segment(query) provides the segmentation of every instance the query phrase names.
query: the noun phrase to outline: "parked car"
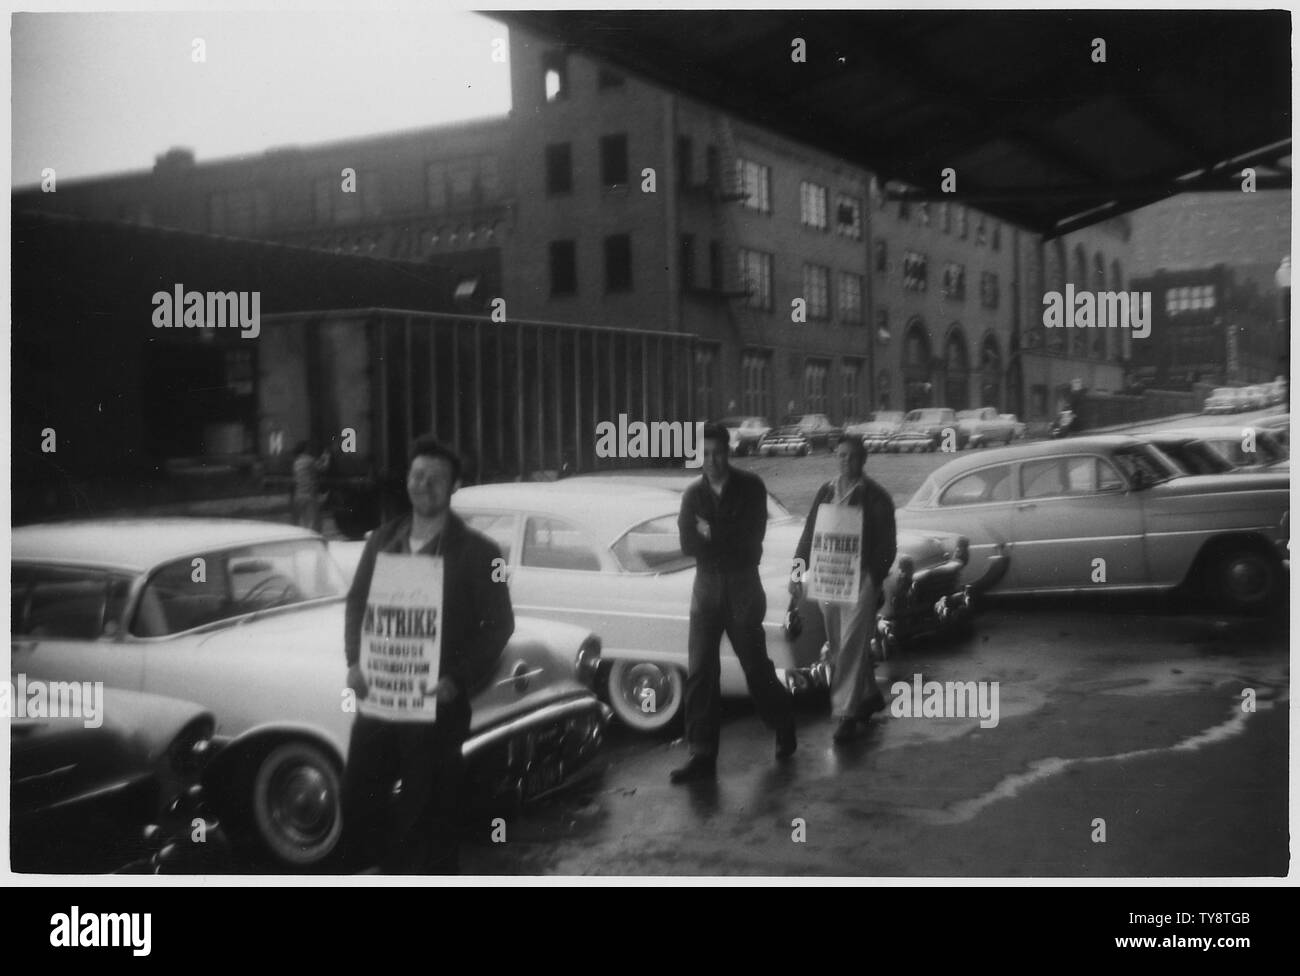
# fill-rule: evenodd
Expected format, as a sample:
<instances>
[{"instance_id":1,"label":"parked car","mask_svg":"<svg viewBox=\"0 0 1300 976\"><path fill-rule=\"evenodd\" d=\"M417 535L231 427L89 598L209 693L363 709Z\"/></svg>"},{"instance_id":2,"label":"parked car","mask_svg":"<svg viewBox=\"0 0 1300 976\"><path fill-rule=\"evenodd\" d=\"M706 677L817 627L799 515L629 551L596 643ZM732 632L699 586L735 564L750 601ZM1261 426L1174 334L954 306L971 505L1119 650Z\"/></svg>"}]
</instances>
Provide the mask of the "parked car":
<instances>
[{"instance_id":1,"label":"parked car","mask_svg":"<svg viewBox=\"0 0 1300 976\"><path fill-rule=\"evenodd\" d=\"M1026 432L1027 426L1024 422L1020 421L1016 415L1007 413L1009 414L999 414L999 419L1010 423L1013 429L1012 441L1023 439Z\"/></svg>"},{"instance_id":2,"label":"parked car","mask_svg":"<svg viewBox=\"0 0 1300 976\"><path fill-rule=\"evenodd\" d=\"M860 437L868 452L878 452L886 449L890 439L898 430L902 423L904 415L902 411L875 411L866 421L845 427L845 436Z\"/></svg>"},{"instance_id":3,"label":"parked car","mask_svg":"<svg viewBox=\"0 0 1300 976\"><path fill-rule=\"evenodd\" d=\"M637 731L657 731L673 725L681 713L684 691L694 559L681 552L677 523L682 491L694 479L592 475L546 484L503 484L464 488L453 495L452 506L469 524L493 538L508 559L512 597L519 611L597 629L604 638L605 693L618 718ZM890 645L923 632L965 627L969 619L970 595L960 581L966 556L965 541L956 534L915 530L899 534L899 553L887 584L882 636ZM825 636L815 604L803 603L804 628L795 641L788 641L783 631L792 561L803 523L769 495L769 520L760 570L767 595L765 626L769 655L787 683L796 686L816 678ZM728 651L722 655L721 687L725 696L744 697L748 691L736 656Z\"/></svg>"},{"instance_id":4,"label":"parked car","mask_svg":"<svg viewBox=\"0 0 1300 976\"><path fill-rule=\"evenodd\" d=\"M1235 470L1248 472L1270 471L1275 472L1289 472L1289 452L1272 429L1259 425L1182 428L1155 433L1163 435L1173 434L1198 438L1222 455Z\"/></svg>"},{"instance_id":5,"label":"parked car","mask_svg":"<svg viewBox=\"0 0 1300 976\"><path fill-rule=\"evenodd\" d=\"M757 452L763 456L784 455L805 456L812 452L813 444L809 437L796 425L783 425L770 430L762 436L757 446Z\"/></svg>"},{"instance_id":6,"label":"parked car","mask_svg":"<svg viewBox=\"0 0 1300 976\"><path fill-rule=\"evenodd\" d=\"M1205 401L1202 412L1211 414L1232 413L1246 409L1246 402L1239 389L1228 387L1214 389Z\"/></svg>"},{"instance_id":7,"label":"parked car","mask_svg":"<svg viewBox=\"0 0 1300 976\"><path fill-rule=\"evenodd\" d=\"M118 871L135 862L145 862L151 871L180 871L209 860L205 855L222 847L219 824L205 818L201 848L192 844L193 820L205 813L201 781L210 758L215 721L211 713L195 703L106 687L95 724L76 716L11 718L10 816L12 869L21 873L96 873ZM23 620L15 618L15 633L21 633ZM15 609L21 614L25 602L16 600Z\"/></svg>"},{"instance_id":8,"label":"parked car","mask_svg":"<svg viewBox=\"0 0 1300 976\"><path fill-rule=\"evenodd\" d=\"M353 714L344 707L344 584L319 535L302 529L270 523L212 519L70 521L13 530L14 670L44 680L95 681L148 693L196 699L214 714L219 752L206 777L211 798L237 842L255 847L284 869L322 865L337 848L342 830L339 789ZM485 791L510 792L524 800L554 790L586 767L599 746L609 714L590 690L598 667L600 642L588 629L520 616L492 680L474 699L471 735L464 748L472 776Z\"/></svg>"},{"instance_id":9,"label":"parked car","mask_svg":"<svg viewBox=\"0 0 1300 976\"><path fill-rule=\"evenodd\" d=\"M898 515L899 525L918 525L965 534L970 538L970 575L988 579L993 593L1064 593L1090 591L1165 591L1184 585L1199 586L1204 598L1236 611L1259 611L1271 606L1283 591L1284 560L1288 559L1289 478L1283 475L1186 475L1157 448L1132 436L1097 435L1011 447L954 459L932 473Z\"/></svg>"},{"instance_id":10,"label":"parked car","mask_svg":"<svg viewBox=\"0 0 1300 976\"><path fill-rule=\"evenodd\" d=\"M996 444L1006 445L1016 438L1016 424L1014 415L999 415L994 407L984 407L979 409L958 411L956 415L957 425L966 445L972 448L984 447Z\"/></svg>"},{"instance_id":11,"label":"parked car","mask_svg":"<svg viewBox=\"0 0 1300 976\"><path fill-rule=\"evenodd\" d=\"M951 432L951 442L958 451L967 444L965 435L958 425L955 411L950 408L920 408L907 413L898 431L889 441L890 450L903 451L937 451L942 445Z\"/></svg>"},{"instance_id":12,"label":"parked car","mask_svg":"<svg viewBox=\"0 0 1300 976\"><path fill-rule=\"evenodd\" d=\"M809 413L801 415L791 414L782 419L781 426L786 428L793 427L806 437L813 448L825 448L832 452L844 435L843 429L833 424L824 413Z\"/></svg>"},{"instance_id":13,"label":"parked car","mask_svg":"<svg viewBox=\"0 0 1300 976\"><path fill-rule=\"evenodd\" d=\"M760 440L772 427L766 418L755 416L736 416L722 419L719 423L728 429L730 435L729 448L731 455L744 456L754 453Z\"/></svg>"}]
</instances>

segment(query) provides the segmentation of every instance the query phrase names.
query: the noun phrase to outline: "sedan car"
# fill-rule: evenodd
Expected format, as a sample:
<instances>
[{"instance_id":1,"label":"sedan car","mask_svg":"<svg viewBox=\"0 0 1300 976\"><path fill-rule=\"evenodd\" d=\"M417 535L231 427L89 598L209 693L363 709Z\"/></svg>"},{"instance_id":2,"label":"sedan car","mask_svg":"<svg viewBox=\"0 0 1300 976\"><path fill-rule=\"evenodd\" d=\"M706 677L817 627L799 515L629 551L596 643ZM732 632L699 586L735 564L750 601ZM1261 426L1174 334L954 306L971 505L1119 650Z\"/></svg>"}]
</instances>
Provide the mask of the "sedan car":
<instances>
[{"instance_id":1,"label":"sedan car","mask_svg":"<svg viewBox=\"0 0 1300 976\"><path fill-rule=\"evenodd\" d=\"M999 415L994 407L985 407L974 410L963 410L956 413L957 427L967 447L976 448L999 444L1003 446L1010 444L1016 438L1016 423L1014 415Z\"/></svg>"},{"instance_id":2,"label":"sedan car","mask_svg":"<svg viewBox=\"0 0 1300 976\"><path fill-rule=\"evenodd\" d=\"M970 572L988 578L995 593L1069 593L1089 591L1166 591L1182 586L1198 587L1205 598L1235 611L1260 611L1272 606L1284 588L1284 560L1288 559L1289 478L1283 475L1187 475L1157 448L1129 435L1096 435L1002 449L953 460L934 471L898 515L899 525L920 525L965 533L970 539Z\"/></svg>"},{"instance_id":3,"label":"sedan car","mask_svg":"<svg viewBox=\"0 0 1300 976\"><path fill-rule=\"evenodd\" d=\"M807 456L813 450L813 443L798 425L783 425L766 432L759 441L756 449L758 453L766 457L781 455Z\"/></svg>"},{"instance_id":4,"label":"sedan car","mask_svg":"<svg viewBox=\"0 0 1300 976\"><path fill-rule=\"evenodd\" d=\"M219 754L206 775L212 801L226 817L234 842L257 848L281 867L309 867L324 863L336 849L342 832L339 790L353 716L346 694L343 640L345 587L321 537L304 529L268 523L210 518L70 522L17 528L12 533L14 629L13 670L48 681L95 681L148 693L195 699L214 713ZM609 713L591 691L599 661L599 639L587 629L520 616L492 680L473 700L471 734L464 747L472 778L490 789L528 799L556 788L589 763L601 741Z\"/></svg>"},{"instance_id":5,"label":"sedan car","mask_svg":"<svg viewBox=\"0 0 1300 976\"><path fill-rule=\"evenodd\" d=\"M782 427L794 427L807 438L812 447L817 448L824 447L832 452L844 434L843 429L833 424L824 413L810 413L801 415L794 414L785 416L781 423Z\"/></svg>"},{"instance_id":6,"label":"sedan car","mask_svg":"<svg viewBox=\"0 0 1300 976\"><path fill-rule=\"evenodd\" d=\"M878 452L884 450L890 439L898 430L903 420L904 415L902 411L875 411L866 421L845 427L845 437L859 437L868 452Z\"/></svg>"},{"instance_id":7,"label":"sedan car","mask_svg":"<svg viewBox=\"0 0 1300 976\"><path fill-rule=\"evenodd\" d=\"M960 449L966 445L966 434L959 428L955 411L949 408L920 408L907 413L898 431L889 441L889 449L900 451L936 451L947 441L956 449Z\"/></svg>"},{"instance_id":8,"label":"sedan car","mask_svg":"<svg viewBox=\"0 0 1300 976\"><path fill-rule=\"evenodd\" d=\"M730 435L729 450L732 455L744 456L754 453L761 439L772 427L766 418L755 416L735 416L725 418L718 422L729 430Z\"/></svg>"},{"instance_id":9,"label":"sedan car","mask_svg":"<svg viewBox=\"0 0 1300 976\"><path fill-rule=\"evenodd\" d=\"M1228 387L1223 388L1215 388L1209 397L1205 400L1202 412L1212 414L1232 413L1247 409L1247 402L1239 389Z\"/></svg>"},{"instance_id":10,"label":"sedan car","mask_svg":"<svg viewBox=\"0 0 1300 976\"><path fill-rule=\"evenodd\" d=\"M623 476L584 476L546 484L505 484L465 488L452 495L452 507L468 524L491 537L507 556L512 598L520 611L599 630L605 640L601 658L609 664L605 685L610 705L624 723L639 731L657 731L675 724L683 704L694 559L681 551L677 523L682 491L694 479ZM899 553L887 584L882 638L893 642L924 631L964 626L969 619L970 596L959 580L966 557L965 540L954 534L919 531L899 534ZM790 686L825 678L819 667L824 636L815 604L803 604L804 628L793 642L783 632L792 560L803 522L769 496L769 521L760 571L767 595L766 631L769 655ZM722 655L721 687L725 696L746 696L747 688L737 657L729 652Z\"/></svg>"},{"instance_id":11,"label":"sedan car","mask_svg":"<svg viewBox=\"0 0 1300 976\"><path fill-rule=\"evenodd\" d=\"M174 870L189 860L194 818L204 812L201 779L212 753L211 742L215 724L212 713L190 702L110 688L104 690L98 721L92 723L76 715L11 718L11 854L16 872L79 873L115 871L142 860L155 871ZM219 848L218 824L204 822L203 844Z\"/></svg>"}]
</instances>

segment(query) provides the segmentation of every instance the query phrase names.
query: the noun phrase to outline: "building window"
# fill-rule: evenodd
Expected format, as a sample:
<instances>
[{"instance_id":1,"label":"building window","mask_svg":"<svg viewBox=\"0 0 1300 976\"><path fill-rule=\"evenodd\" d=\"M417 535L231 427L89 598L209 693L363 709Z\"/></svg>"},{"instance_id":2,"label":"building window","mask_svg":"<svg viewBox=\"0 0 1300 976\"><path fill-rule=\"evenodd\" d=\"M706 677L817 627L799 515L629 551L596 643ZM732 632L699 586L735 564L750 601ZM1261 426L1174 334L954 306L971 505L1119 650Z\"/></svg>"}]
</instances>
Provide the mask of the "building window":
<instances>
[{"instance_id":1,"label":"building window","mask_svg":"<svg viewBox=\"0 0 1300 976\"><path fill-rule=\"evenodd\" d=\"M481 204L495 201L499 198L501 187L498 160L496 156L482 156L477 158L473 194L475 204Z\"/></svg>"},{"instance_id":2,"label":"building window","mask_svg":"<svg viewBox=\"0 0 1300 976\"><path fill-rule=\"evenodd\" d=\"M545 99L549 103L568 97L568 74L567 55L561 51L547 51L542 56L542 63Z\"/></svg>"},{"instance_id":3,"label":"building window","mask_svg":"<svg viewBox=\"0 0 1300 976\"><path fill-rule=\"evenodd\" d=\"M225 353L225 383L227 392L233 396L251 396L255 391L254 383L255 373L252 350L244 349L227 349Z\"/></svg>"},{"instance_id":4,"label":"building window","mask_svg":"<svg viewBox=\"0 0 1300 976\"><path fill-rule=\"evenodd\" d=\"M903 284L906 289L914 291L925 291L927 287L928 267L928 260L926 255L912 251L908 251L904 253L903 268Z\"/></svg>"},{"instance_id":5,"label":"building window","mask_svg":"<svg viewBox=\"0 0 1300 976\"><path fill-rule=\"evenodd\" d=\"M985 272L981 274L980 293L981 306L987 309L997 309L999 304L999 281L996 273Z\"/></svg>"},{"instance_id":6,"label":"building window","mask_svg":"<svg viewBox=\"0 0 1300 976\"><path fill-rule=\"evenodd\" d=\"M929 227L931 217L928 201L923 201L918 204L918 220L923 227Z\"/></svg>"},{"instance_id":7,"label":"building window","mask_svg":"<svg viewBox=\"0 0 1300 976\"><path fill-rule=\"evenodd\" d=\"M841 419L846 423L853 419L858 419L862 417L861 406L861 380L863 365L861 360L855 359L845 359L842 364L841 381Z\"/></svg>"},{"instance_id":8,"label":"building window","mask_svg":"<svg viewBox=\"0 0 1300 976\"><path fill-rule=\"evenodd\" d=\"M448 189L452 208L464 208L470 206L473 202L473 194L475 182L475 167L473 159L461 159L453 161L448 164Z\"/></svg>"},{"instance_id":9,"label":"building window","mask_svg":"<svg viewBox=\"0 0 1300 976\"><path fill-rule=\"evenodd\" d=\"M991 238L991 249L999 252L1001 244L1001 227L1000 222L994 220L993 224Z\"/></svg>"},{"instance_id":10,"label":"building window","mask_svg":"<svg viewBox=\"0 0 1300 976\"><path fill-rule=\"evenodd\" d=\"M576 294L577 289L576 258L576 243L571 240L552 241L549 246L551 296Z\"/></svg>"},{"instance_id":11,"label":"building window","mask_svg":"<svg viewBox=\"0 0 1300 976\"><path fill-rule=\"evenodd\" d=\"M952 229L952 207L945 202L940 204L940 220L941 228L944 233L951 233Z\"/></svg>"},{"instance_id":12,"label":"building window","mask_svg":"<svg viewBox=\"0 0 1300 976\"><path fill-rule=\"evenodd\" d=\"M1166 313L1170 316L1213 309L1216 305L1215 287L1212 285L1171 288L1166 291L1165 298Z\"/></svg>"},{"instance_id":13,"label":"building window","mask_svg":"<svg viewBox=\"0 0 1300 976\"><path fill-rule=\"evenodd\" d=\"M827 189L817 184L805 181L800 183L801 221L804 226L824 231L827 227Z\"/></svg>"},{"instance_id":14,"label":"building window","mask_svg":"<svg viewBox=\"0 0 1300 976\"><path fill-rule=\"evenodd\" d=\"M772 276L773 258L771 254L744 249L738 251L738 263L740 278L748 294L746 302L747 307L769 310L772 308Z\"/></svg>"},{"instance_id":15,"label":"building window","mask_svg":"<svg viewBox=\"0 0 1300 976\"><path fill-rule=\"evenodd\" d=\"M824 360L810 360L805 363L804 370L804 391L805 411L819 413L827 413L827 389L830 364Z\"/></svg>"},{"instance_id":16,"label":"building window","mask_svg":"<svg viewBox=\"0 0 1300 976\"><path fill-rule=\"evenodd\" d=\"M332 176L314 180L314 218L316 223L349 223L359 221L364 214L373 215L378 212L377 199L377 175L368 173L358 173L354 190L350 192L343 192L341 181Z\"/></svg>"},{"instance_id":17,"label":"building window","mask_svg":"<svg viewBox=\"0 0 1300 976\"><path fill-rule=\"evenodd\" d=\"M630 236L626 234L607 236L604 241L605 277L605 287L607 292L624 292L632 290L632 266Z\"/></svg>"},{"instance_id":18,"label":"building window","mask_svg":"<svg viewBox=\"0 0 1300 976\"><path fill-rule=\"evenodd\" d=\"M681 188L686 189L692 187L694 182L693 173L693 146L692 139L688 136L678 136L676 146L676 156L678 179Z\"/></svg>"},{"instance_id":19,"label":"building window","mask_svg":"<svg viewBox=\"0 0 1300 976\"><path fill-rule=\"evenodd\" d=\"M956 204L957 236L961 239L966 239L968 236L968 212L964 205Z\"/></svg>"},{"instance_id":20,"label":"building window","mask_svg":"<svg viewBox=\"0 0 1300 976\"><path fill-rule=\"evenodd\" d=\"M884 273L888 271L888 247L887 242L883 239L879 239L875 242L874 249L874 267L877 272Z\"/></svg>"},{"instance_id":21,"label":"building window","mask_svg":"<svg viewBox=\"0 0 1300 976\"><path fill-rule=\"evenodd\" d=\"M910 218L910 201L904 198L898 201L898 219L902 222L907 222Z\"/></svg>"},{"instance_id":22,"label":"building window","mask_svg":"<svg viewBox=\"0 0 1300 976\"><path fill-rule=\"evenodd\" d=\"M742 195L742 205L747 208L765 213L771 213L770 182L771 167L737 157L736 162L736 177L738 190Z\"/></svg>"},{"instance_id":23,"label":"building window","mask_svg":"<svg viewBox=\"0 0 1300 976\"><path fill-rule=\"evenodd\" d=\"M863 320L862 289L863 280L862 276L848 272L841 272L839 277L838 300L838 307L839 317L842 322L853 324L861 324Z\"/></svg>"},{"instance_id":24,"label":"building window","mask_svg":"<svg viewBox=\"0 0 1300 976\"><path fill-rule=\"evenodd\" d=\"M715 292L722 292L724 287L723 253L721 244L715 240L711 240L709 244L709 288Z\"/></svg>"},{"instance_id":25,"label":"building window","mask_svg":"<svg viewBox=\"0 0 1300 976\"><path fill-rule=\"evenodd\" d=\"M985 217L982 214L978 219L976 225L975 245L982 246L987 243L987 233Z\"/></svg>"},{"instance_id":26,"label":"building window","mask_svg":"<svg viewBox=\"0 0 1300 976\"><path fill-rule=\"evenodd\" d=\"M742 385L742 412L747 415L764 416L770 416L771 365L771 353L764 351L747 351L742 354L741 363Z\"/></svg>"},{"instance_id":27,"label":"building window","mask_svg":"<svg viewBox=\"0 0 1300 976\"><path fill-rule=\"evenodd\" d=\"M876 339L882 344L888 344L892 337L889 319L889 310L886 308L878 308L875 313L876 333Z\"/></svg>"},{"instance_id":28,"label":"building window","mask_svg":"<svg viewBox=\"0 0 1300 976\"><path fill-rule=\"evenodd\" d=\"M829 295L830 285L830 270L824 266L805 264L803 268L803 295L807 302L808 318L815 320L827 320L830 313Z\"/></svg>"},{"instance_id":29,"label":"building window","mask_svg":"<svg viewBox=\"0 0 1300 976\"><path fill-rule=\"evenodd\" d=\"M861 200L855 197L841 194L837 196L836 207L836 229L838 234L856 240L860 240L862 236L862 205Z\"/></svg>"},{"instance_id":30,"label":"building window","mask_svg":"<svg viewBox=\"0 0 1300 976\"><path fill-rule=\"evenodd\" d=\"M441 212L448 209L447 174L446 165L442 163L431 163L426 166L426 193L427 209L434 212Z\"/></svg>"},{"instance_id":31,"label":"building window","mask_svg":"<svg viewBox=\"0 0 1300 976\"><path fill-rule=\"evenodd\" d=\"M694 354L695 372L696 415L710 417L716 416L714 399L716 383L716 368L718 356L718 347L713 345L697 347Z\"/></svg>"},{"instance_id":32,"label":"building window","mask_svg":"<svg viewBox=\"0 0 1300 976\"><path fill-rule=\"evenodd\" d=\"M248 236L267 229L270 215L269 198L267 192L261 189L240 189L213 193L209 197L209 233L236 236Z\"/></svg>"},{"instance_id":33,"label":"building window","mask_svg":"<svg viewBox=\"0 0 1300 976\"><path fill-rule=\"evenodd\" d=\"M624 85L625 79L624 75L605 66L598 67L597 83L598 89L603 90L614 88L620 88Z\"/></svg>"},{"instance_id":34,"label":"building window","mask_svg":"<svg viewBox=\"0 0 1300 976\"><path fill-rule=\"evenodd\" d=\"M624 186L628 181L628 147L626 133L600 137L601 174L602 184L607 187Z\"/></svg>"},{"instance_id":35,"label":"building window","mask_svg":"<svg viewBox=\"0 0 1300 976\"><path fill-rule=\"evenodd\" d=\"M965 270L963 265L949 262L945 267L943 281L943 291L944 297L956 300L964 300L965 294Z\"/></svg>"},{"instance_id":36,"label":"building window","mask_svg":"<svg viewBox=\"0 0 1300 976\"><path fill-rule=\"evenodd\" d=\"M695 274L696 259L695 254L695 236L690 234L683 234L680 239L680 265L681 287L685 290L691 290L695 288L696 281Z\"/></svg>"},{"instance_id":37,"label":"building window","mask_svg":"<svg viewBox=\"0 0 1300 976\"><path fill-rule=\"evenodd\" d=\"M546 191L548 195L569 194L572 190L572 157L571 146L568 142L547 144L545 150Z\"/></svg>"}]
</instances>

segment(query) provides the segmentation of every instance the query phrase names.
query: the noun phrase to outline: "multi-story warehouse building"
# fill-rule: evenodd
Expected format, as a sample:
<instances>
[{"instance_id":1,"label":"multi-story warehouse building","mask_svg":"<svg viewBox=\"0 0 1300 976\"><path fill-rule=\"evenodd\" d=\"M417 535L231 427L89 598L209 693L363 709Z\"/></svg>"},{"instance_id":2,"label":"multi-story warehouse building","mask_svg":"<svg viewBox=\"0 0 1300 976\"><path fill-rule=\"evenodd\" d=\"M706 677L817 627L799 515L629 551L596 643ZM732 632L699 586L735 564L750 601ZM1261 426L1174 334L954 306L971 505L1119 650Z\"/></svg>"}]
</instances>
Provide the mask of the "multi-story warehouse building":
<instances>
[{"instance_id":1,"label":"multi-story warehouse building","mask_svg":"<svg viewBox=\"0 0 1300 976\"><path fill-rule=\"evenodd\" d=\"M1077 378L1091 389L1121 389L1126 338L1110 329L1076 333L1042 328L1042 295L1056 288L1123 288L1129 265L1128 222L1122 218L1049 243L957 201L909 202L889 199L868 171L517 29L511 39L513 109L506 117L200 164L184 149L160 156L152 172L58 184L57 193L15 192L13 206L440 265L461 275L465 308L481 310L502 297L508 317L692 334L697 339L693 365L696 416L822 412L844 422L880 408L996 406L1040 421L1051 415L1057 394Z\"/></svg>"}]
</instances>

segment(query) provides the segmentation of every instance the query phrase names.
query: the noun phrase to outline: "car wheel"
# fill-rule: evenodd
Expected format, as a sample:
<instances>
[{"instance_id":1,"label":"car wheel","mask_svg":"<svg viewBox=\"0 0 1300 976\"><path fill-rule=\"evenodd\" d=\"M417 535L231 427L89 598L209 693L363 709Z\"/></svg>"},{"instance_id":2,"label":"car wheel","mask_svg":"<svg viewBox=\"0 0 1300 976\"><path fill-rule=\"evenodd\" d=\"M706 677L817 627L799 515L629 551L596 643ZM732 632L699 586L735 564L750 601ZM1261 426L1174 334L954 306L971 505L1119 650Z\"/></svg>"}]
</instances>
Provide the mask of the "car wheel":
<instances>
[{"instance_id":1,"label":"car wheel","mask_svg":"<svg viewBox=\"0 0 1300 976\"><path fill-rule=\"evenodd\" d=\"M1249 547L1234 547L1222 551L1212 558L1209 565L1209 595L1226 610L1242 613L1260 612L1273 603L1278 591L1279 575L1276 560L1262 550Z\"/></svg>"},{"instance_id":2,"label":"car wheel","mask_svg":"<svg viewBox=\"0 0 1300 976\"><path fill-rule=\"evenodd\" d=\"M260 847L280 864L296 867L313 866L325 861L337 848L342 832L340 773L331 758L320 748L308 742L297 741L277 744L261 757L251 775L251 824Z\"/></svg>"},{"instance_id":3,"label":"car wheel","mask_svg":"<svg viewBox=\"0 0 1300 976\"><path fill-rule=\"evenodd\" d=\"M638 732L655 732L668 728L680 717L684 706L684 676L679 668L658 663L620 659L612 662L608 679L608 701L614 712L623 723Z\"/></svg>"}]
</instances>

